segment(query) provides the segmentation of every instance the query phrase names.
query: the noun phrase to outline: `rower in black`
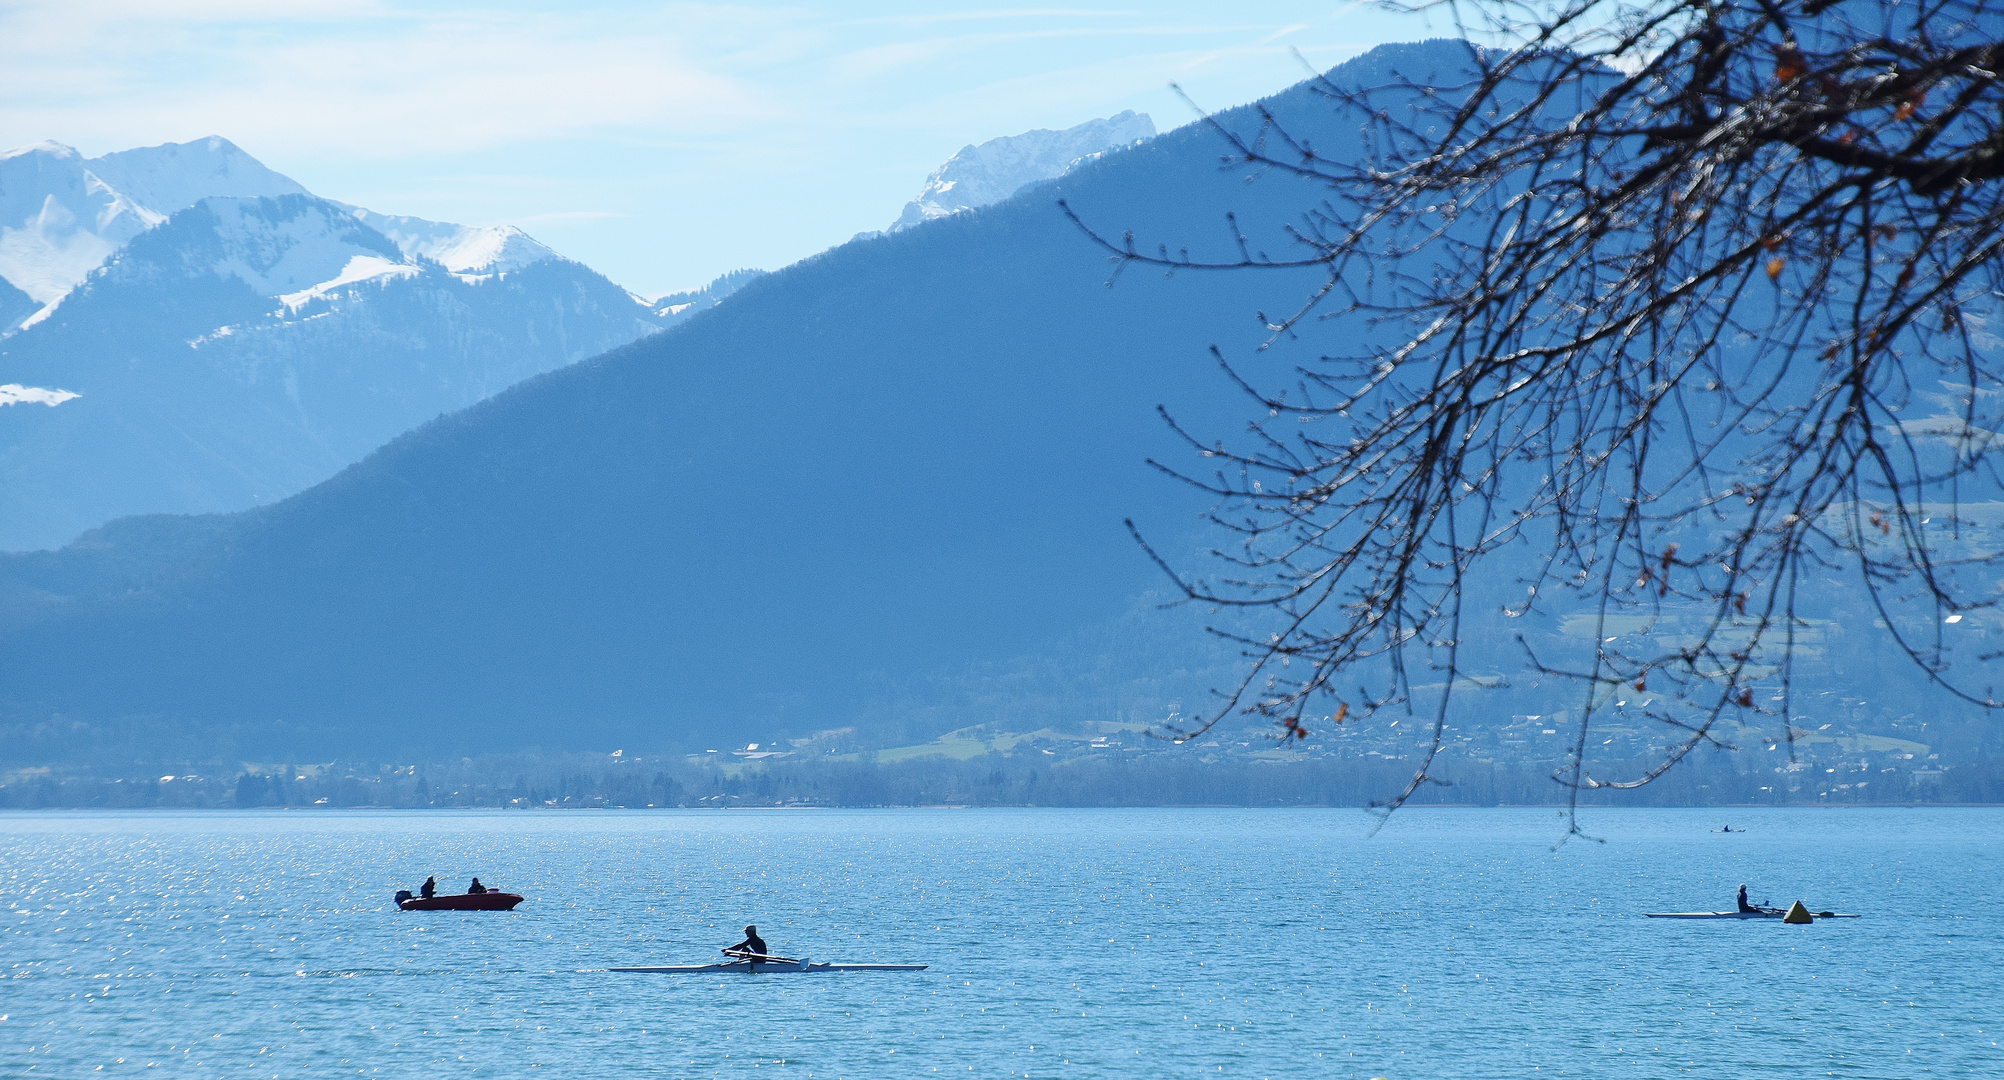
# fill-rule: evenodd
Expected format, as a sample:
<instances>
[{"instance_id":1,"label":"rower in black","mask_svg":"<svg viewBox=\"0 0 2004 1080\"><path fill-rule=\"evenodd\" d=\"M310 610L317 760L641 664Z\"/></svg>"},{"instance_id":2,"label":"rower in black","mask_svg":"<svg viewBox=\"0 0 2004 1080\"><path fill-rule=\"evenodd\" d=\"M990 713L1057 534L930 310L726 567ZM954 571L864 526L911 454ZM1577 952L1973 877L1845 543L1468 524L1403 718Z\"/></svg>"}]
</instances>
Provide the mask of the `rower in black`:
<instances>
[{"instance_id":1,"label":"rower in black","mask_svg":"<svg viewBox=\"0 0 2004 1080\"><path fill-rule=\"evenodd\" d=\"M1747 886L1743 884L1738 887L1737 898L1737 908L1739 912L1744 913L1756 912L1761 910L1749 902L1747 892Z\"/></svg>"},{"instance_id":2,"label":"rower in black","mask_svg":"<svg viewBox=\"0 0 2004 1080\"><path fill-rule=\"evenodd\" d=\"M436 885L434 877L429 875L421 887L421 896L427 899L432 898L436 892Z\"/></svg>"},{"instance_id":3,"label":"rower in black","mask_svg":"<svg viewBox=\"0 0 2004 1080\"><path fill-rule=\"evenodd\" d=\"M746 940L723 951L731 954L764 956L769 955L766 944L762 938L758 936L754 925L747 925L745 928Z\"/></svg>"}]
</instances>

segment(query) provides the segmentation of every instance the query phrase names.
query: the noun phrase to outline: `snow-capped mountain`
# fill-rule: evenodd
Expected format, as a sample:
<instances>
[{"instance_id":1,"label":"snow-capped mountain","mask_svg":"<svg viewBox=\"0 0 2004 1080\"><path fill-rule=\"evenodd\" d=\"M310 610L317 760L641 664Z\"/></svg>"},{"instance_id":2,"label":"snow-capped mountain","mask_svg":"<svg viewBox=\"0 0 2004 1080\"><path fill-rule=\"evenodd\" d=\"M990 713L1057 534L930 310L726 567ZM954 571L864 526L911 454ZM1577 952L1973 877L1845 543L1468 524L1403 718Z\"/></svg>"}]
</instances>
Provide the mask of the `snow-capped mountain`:
<instances>
[{"instance_id":1,"label":"snow-capped mountain","mask_svg":"<svg viewBox=\"0 0 2004 1080\"><path fill-rule=\"evenodd\" d=\"M1130 146L1157 134L1149 115L1126 111L1112 117L1093 120L1062 131L1040 129L964 147L932 173L920 194L904 207L902 214L886 231L898 231L941 217L1003 201L1028 184L1060 177L1080 162L1112 149Z\"/></svg>"},{"instance_id":2,"label":"snow-capped mountain","mask_svg":"<svg viewBox=\"0 0 2004 1080\"><path fill-rule=\"evenodd\" d=\"M676 320L511 227L471 227L379 213L312 195L220 137L85 158L66 146L45 143L0 155L0 550L54 546L111 518L135 513L228 511L275 500L317 483L411 427L490 396L527 377L618 347Z\"/></svg>"},{"instance_id":3,"label":"snow-capped mountain","mask_svg":"<svg viewBox=\"0 0 2004 1080\"><path fill-rule=\"evenodd\" d=\"M268 168L225 138L213 136L193 142L164 144L115 152L80 162L87 172L159 223L177 211L210 197L260 197L307 193L300 184Z\"/></svg>"},{"instance_id":4,"label":"snow-capped mountain","mask_svg":"<svg viewBox=\"0 0 2004 1080\"><path fill-rule=\"evenodd\" d=\"M130 150L87 159L65 144L45 142L0 153L0 279L33 301L38 312L58 302L121 245L199 199L214 196L249 197L304 193L302 186L266 168L225 139L212 137L203 141ZM8 305L0 298L0 333L11 329L35 312L7 319Z\"/></svg>"},{"instance_id":5,"label":"snow-capped mountain","mask_svg":"<svg viewBox=\"0 0 2004 1080\"><path fill-rule=\"evenodd\" d=\"M390 239L407 255L433 260L451 271L464 274L489 274L515 271L546 259L561 257L514 226L468 226L430 221L415 217L386 215L341 203L354 217Z\"/></svg>"},{"instance_id":6,"label":"snow-capped mountain","mask_svg":"<svg viewBox=\"0 0 2004 1080\"><path fill-rule=\"evenodd\" d=\"M199 141L133 149L86 159L70 147L51 141L0 153L0 335L45 314L117 249L142 232L209 197L246 198L309 193L302 186L262 164L227 140L213 136ZM431 260L456 273L507 273L559 255L512 226L474 227L378 213L345 203L331 203L392 242L402 256Z\"/></svg>"}]
</instances>

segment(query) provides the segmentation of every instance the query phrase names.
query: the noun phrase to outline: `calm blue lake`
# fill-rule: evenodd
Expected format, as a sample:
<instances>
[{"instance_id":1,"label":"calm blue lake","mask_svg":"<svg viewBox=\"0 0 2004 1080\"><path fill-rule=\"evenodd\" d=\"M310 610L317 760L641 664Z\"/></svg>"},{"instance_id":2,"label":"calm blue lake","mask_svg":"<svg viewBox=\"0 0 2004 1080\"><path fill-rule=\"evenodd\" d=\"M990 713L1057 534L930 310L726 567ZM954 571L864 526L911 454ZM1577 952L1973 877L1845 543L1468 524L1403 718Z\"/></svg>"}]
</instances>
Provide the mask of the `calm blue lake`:
<instances>
[{"instance_id":1,"label":"calm blue lake","mask_svg":"<svg viewBox=\"0 0 2004 1080\"><path fill-rule=\"evenodd\" d=\"M1607 842L1553 845L1563 827L1551 810L1408 809L1375 835L1360 810L853 810L848 811L13 813L0 821L0 1076L883 1076L1590 1077L2004 1076L2003 811L1992 809L1589 811L1585 825ZM604 973L605 966L707 961L753 921L775 951L825 960L932 963L918 974L663 976ZM455 893L472 877L530 898L516 913L400 913L390 895L432 873ZM1864 915L1812 925L1644 920L1641 911L1727 909L1741 881L1759 898Z\"/></svg>"}]
</instances>

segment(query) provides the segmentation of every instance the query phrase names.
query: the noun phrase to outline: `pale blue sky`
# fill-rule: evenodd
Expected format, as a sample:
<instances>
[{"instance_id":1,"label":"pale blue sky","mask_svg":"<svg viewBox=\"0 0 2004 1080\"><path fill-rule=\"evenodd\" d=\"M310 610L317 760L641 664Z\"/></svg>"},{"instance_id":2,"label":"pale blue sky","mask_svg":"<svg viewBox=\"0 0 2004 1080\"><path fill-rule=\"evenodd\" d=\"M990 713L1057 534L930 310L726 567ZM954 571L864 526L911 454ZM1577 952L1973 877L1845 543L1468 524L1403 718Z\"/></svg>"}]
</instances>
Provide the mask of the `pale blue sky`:
<instances>
[{"instance_id":1,"label":"pale blue sky","mask_svg":"<svg viewBox=\"0 0 2004 1080\"><path fill-rule=\"evenodd\" d=\"M1021 8L915 0L738 4L283 0L0 0L0 148L52 138L91 153L221 134L317 193L381 210L477 224L514 224L645 296L693 286L736 266L778 267L891 221L934 166L967 143L1139 109L1166 131L1194 116L1168 87L1177 82L1204 108L1225 108L1278 90L1304 75L1292 49L1324 69L1379 43L1445 32L1362 4L1276 0L1258 3L1152 2L1145 7Z\"/></svg>"}]
</instances>

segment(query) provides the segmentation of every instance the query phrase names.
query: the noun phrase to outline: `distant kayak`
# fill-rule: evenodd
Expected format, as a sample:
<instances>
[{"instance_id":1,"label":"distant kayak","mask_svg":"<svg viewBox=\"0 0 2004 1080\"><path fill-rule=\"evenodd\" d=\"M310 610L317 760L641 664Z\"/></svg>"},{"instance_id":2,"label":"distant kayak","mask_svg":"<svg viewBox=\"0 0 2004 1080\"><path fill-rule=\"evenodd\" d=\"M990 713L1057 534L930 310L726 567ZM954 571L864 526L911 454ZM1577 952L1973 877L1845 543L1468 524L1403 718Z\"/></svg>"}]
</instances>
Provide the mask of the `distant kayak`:
<instances>
[{"instance_id":1,"label":"distant kayak","mask_svg":"<svg viewBox=\"0 0 2004 1080\"><path fill-rule=\"evenodd\" d=\"M414 897L398 901L398 906L405 911L443 910L478 911L509 911L525 899L521 895L495 891L482 893L436 895L430 898Z\"/></svg>"}]
</instances>

